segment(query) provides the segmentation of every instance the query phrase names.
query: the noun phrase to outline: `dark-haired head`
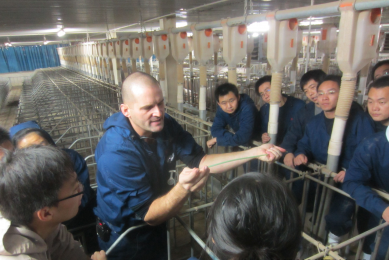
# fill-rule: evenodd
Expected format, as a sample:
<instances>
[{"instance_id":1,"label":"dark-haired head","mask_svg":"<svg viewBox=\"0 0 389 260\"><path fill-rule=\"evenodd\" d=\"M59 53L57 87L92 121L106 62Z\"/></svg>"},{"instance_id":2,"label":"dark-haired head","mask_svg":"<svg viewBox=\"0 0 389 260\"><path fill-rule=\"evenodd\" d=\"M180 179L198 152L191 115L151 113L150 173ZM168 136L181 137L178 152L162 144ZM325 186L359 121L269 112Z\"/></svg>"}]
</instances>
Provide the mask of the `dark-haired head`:
<instances>
[{"instance_id":1,"label":"dark-haired head","mask_svg":"<svg viewBox=\"0 0 389 260\"><path fill-rule=\"evenodd\" d=\"M320 69L315 69L317 70L311 70L305 73L302 77L300 81L300 86L303 92L305 92L304 86L306 86L308 82L312 80L316 82L317 83L321 82L326 76L326 73Z\"/></svg>"},{"instance_id":2,"label":"dark-haired head","mask_svg":"<svg viewBox=\"0 0 389 260\"><path fill-rule=\"evenodd\" d=\"M11 139L9 134L8 131L1 127L0 128L0 159L4 154L5 150L13 151L13 147Z\"/></svg>"},{"instance_id":3,"label":"dark-haired head","mask_svg":"<svg viewBox=\"0 0 389 260\"><path fill-rule=\"evenodd\" d=\"M55 146L55 143L52 138L45 130L36 128L27 128L17 132L13 137L12 140L13 143L16 148L25 148L32 145L51 145Z\"/></svg>"},{"instance_id":4,"label":"dark-haired head","mask_svg":"<svg viewBox=\"0 0 389 260\"><path fill-rule=\"evenodd\" d=\"M328 75L324 77L321 82L320 81L317 87L318 90L320 86L320 85L327 81L332 81L336 83L339 89L340 89L341 83L341 76L337 75Z\"/></svg>"},{"instance_id":5,"label":"dark-haired head","mask_svg":"<svg viewBox=\"0 0 389 260\"><path fill-rule=\"evenodd\" d=\"M272 77L268 75L259 79L255 84L255 90L258 96L259 94L265 103L269 103L270 101L270 97L271 81Z\"/></svg>"},{"instance_id":6,"label":"dark-haired head","mask_svg":"<svg viewBox=\"0 0 389 260\"><path fill-rule=\"evenodd\" d=\"M374 81L371 85L369 89L367 106L369 113L373 120L377 122L381 122L381 124L385 126L389 125L389 76L383 76Z\"/></svg>"},{"instance_id":7,"label":"dark-haired head","mask_svg":"<svg viewBox=\"0 0 389 260\"><path fill-rule=\"evenodd\" d=\"M269 75L265 75L267 76L264 76L257 80L257 82L255 84L255 91L257 95L260 95L259 90L258 90L261 85L267 82L271 83L271 78L273 78Z\"/></svg>"},{"instance_id":8,"label":"dark-haired head","mask_svg":"<svg viewBox=\"0 0 389 260\"><path fill-rule=\"evenodd\" d=\"M250 173L237 178L227 185L221 192L216 199L209 213L208 245L213 252L221 259L247 260L262 259L291 259L295 258L300 244L302 227L298 209L292 194L280 180L272 176L256 173Z\"/></svg>"},{"instance_id":9,"label":"dark-haired head","mask_svg":"<svg viewBox=\"0 0 389 260\"><path fill-rule=\"evenodd\" d=\"M55 207L58 203L58 195L65 182L75 176L72 161L65 152L55 147L49 146L33 146L28 148L17 150L13 153L9 152L3 157L0 163L0 211L3 216L15 224L28 225L32 222L34 213L39 210L45 207ZM77 204L75 210L79 210Z\"/></svg>"},{"instance_id":10,"label":"dark-haired head","mask_svg":"<svg viewBox=\"0 0 389 260\"><path fill-rule=\"evenodd\" d=\"M389 76L384 76L382 77L381 77L375 80L370 86L369 90L370 92L371 88L379 89L382 88L389 87Z\"/></svg>"},{"instance_id":11,"label":"dark-haired head","mask_svg":"<svg viewBox=\"0 0 389 260\"><path fill-rule=\"evenodd\" d=\"M239 98L239 93L237 87L233 84L229 83L225 83L218 86L217 87L215 91L215 97L217 101L218 102L219 102L219 98L220 96L224 96L231 92L235 95L236 98Z\"/></svg>"},{"instance_id":12,"label":"dark-haired head","mask_svg":"<svg viewBox=\"0 0 389 260\"><path fill-rule=\"evenodd\" d=\"M384 76L389 75L389 60L383 60L377 63L376 63L372 69L372 76L374 80L378 79L380 77Z\"/></svg>"}]
</instances>

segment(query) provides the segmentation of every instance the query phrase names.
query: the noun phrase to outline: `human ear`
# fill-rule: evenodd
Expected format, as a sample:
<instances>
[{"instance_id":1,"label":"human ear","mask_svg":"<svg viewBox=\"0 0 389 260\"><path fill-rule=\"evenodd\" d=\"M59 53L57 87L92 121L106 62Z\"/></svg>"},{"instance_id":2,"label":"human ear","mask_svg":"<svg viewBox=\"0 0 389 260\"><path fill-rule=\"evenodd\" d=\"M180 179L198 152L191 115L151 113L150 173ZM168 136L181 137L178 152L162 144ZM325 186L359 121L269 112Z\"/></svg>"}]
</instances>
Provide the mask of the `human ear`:
<instances>
[{"instance_id":1,"label":"human ear","mask_svg":"<svg viewBox=\"0 0 389 260\"><path fill-rule=\"evenodd\" d=\"M37 218L41 221L48 221L52 220L53 216L51 209L52 208L46 207L45 207L37 211L36 212Z\"/></svg>"},{"instance_id":2,"label":"human ear","mask_svg":"<svg viewBox=\"0 0 389 260\"><path fill-rule=\"evenodd\" d=\"M120 107L120 109L123 115L128 118L131 118L130 107L129 109L128 105L124 104L121 104Z\"/></svg>"}]
</instances>

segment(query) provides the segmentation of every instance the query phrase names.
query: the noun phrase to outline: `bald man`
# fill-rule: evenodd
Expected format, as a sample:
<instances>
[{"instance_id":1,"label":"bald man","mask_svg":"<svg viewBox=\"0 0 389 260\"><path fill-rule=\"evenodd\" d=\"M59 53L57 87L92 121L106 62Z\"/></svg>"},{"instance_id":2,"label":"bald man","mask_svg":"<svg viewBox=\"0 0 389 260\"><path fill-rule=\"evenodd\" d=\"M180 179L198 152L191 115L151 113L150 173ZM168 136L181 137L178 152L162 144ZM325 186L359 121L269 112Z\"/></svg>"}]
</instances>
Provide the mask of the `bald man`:
<instances>
[{"instance_id":1,"label":"bald man","mask_svg":"<svg viewBox=\"0 0 389 260\"><path fill-rule=\"evenodd\" d=\"M190 134L184 130L174 119L164 112L164 99L158 82L148 74L137 72L132 74L124 81L122 89L123 103L120 107L120 111L106 120L104 124L105 133L98 145L95 152L97 164L97 206L94 211L98 218L97 228L99 235L99 242L101 249L107 250L126 229L146 222L147 226L131 232L117 245L109 255L107 259L167 259L166 221L177 214L191 192L197 191L203 187L207 180L209 173L219 173L224 172L250 160L244 159L219 165L210 168L206 166L233 159L267 154L258 158L265 161L275 160L281 156L280 148L270 145L266 145L241 152L218 155L206 155ZM189 166L180 173L176 184L169 171L174 170L178 159Z\"/></svg>"}]
</instances>

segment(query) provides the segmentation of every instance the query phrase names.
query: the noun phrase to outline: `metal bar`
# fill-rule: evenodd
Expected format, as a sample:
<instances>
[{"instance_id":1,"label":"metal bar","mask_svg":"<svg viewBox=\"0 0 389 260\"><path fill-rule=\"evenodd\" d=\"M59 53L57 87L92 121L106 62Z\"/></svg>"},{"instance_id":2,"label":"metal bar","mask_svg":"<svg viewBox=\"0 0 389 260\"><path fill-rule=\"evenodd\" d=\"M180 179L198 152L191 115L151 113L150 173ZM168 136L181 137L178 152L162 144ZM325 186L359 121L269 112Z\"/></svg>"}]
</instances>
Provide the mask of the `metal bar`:
<instances>
[{"instance_id":1,"label":"metal bar","mask_svg":"<svg viewBox=\"0 0 389 260\"><path fill-rule=\"evenodd\" d=\"M202 238L198 237L196 233L191 229L188 226L179 216L174 217L179 221L182 226L188 231L190 235L200 246L200 247L204 249L207 254L212 258L210 259L216 260L220 260L216 256L206 245L201 239Z\"/></svg>"}]
</instances>

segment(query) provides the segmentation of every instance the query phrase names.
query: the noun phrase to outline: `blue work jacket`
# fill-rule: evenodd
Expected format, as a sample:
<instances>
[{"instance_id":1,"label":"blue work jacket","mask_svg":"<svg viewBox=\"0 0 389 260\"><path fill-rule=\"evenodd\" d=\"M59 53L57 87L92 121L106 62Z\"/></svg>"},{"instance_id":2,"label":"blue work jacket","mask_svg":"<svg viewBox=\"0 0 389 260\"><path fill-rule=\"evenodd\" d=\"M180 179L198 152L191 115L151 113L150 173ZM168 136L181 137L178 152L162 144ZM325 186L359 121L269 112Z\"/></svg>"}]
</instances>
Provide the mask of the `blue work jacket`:
<instances>
[{"instance_id":1,"label":"blue work jacket","mask_svg":"<svg viewBox=\"0 0 389 260\"><path fill-rule=\"evenodd\" d=\"M86 163L84 159L79 153L74 150L70 149L62 149L68 154L73 164L74 170L76 173L79 181L83 184L84 188L84 193L81 202L80 209L84 208L88 202L94 198L93 193L94 193L90 185L90 180L88 168ZM36 121L28 121L11 127L10 132L11 138L18 132L25 129L29 128L40 129L46 132L48 137L50 137L50 140L47 140L51 145L56 146L54 141L50 135L43 129L40 126Z\"/></svg>"},{"instance_id":2,"label":"blue work jacket","mask_svg":"<svg viewBox=\"0 0 389 260\"><path fill-rule=\"evenodd\" d=\"M283 106L279 110L278 124L277 139L276 144L279 145L282 143L288 129L291 124L295 119L299 111L305 106L305 102L299 99L290 96L282 95L288 99ZM260 109L259 114L260 112L261 128L261 135L268 132L268 125L269 119L270 105L265 103Z\"/></svg>"},{"instance_id":3,"label":"blue work jacket","mask_svg":"<svg viewBox=\"0 0 389 260\"><path fill-rule=\"evenodd\" d=\"M212 136L217 138L217 144L221 146L230 146L249 145L251 141L259 136L259 131L260 123L258 118L258 111L253 101L248 95L244 94L240 94L240 98L238 108L233 114L229 114L225 112L218 106L215 118L213 124L211 128L211 132ZM227 124L235 133L229 132L226 128Z\"/></svg>"},{"instance_id":4,"label":"blue work jacket","mask_svg":"<svg viewBox=\"0 0 389 260\"><path fill-rule=\"evenodd\" d=\"M328 147L331 133L328 133L326 128L324 112L321 112L308 122L303 138L297 143L297 149L294 154L296 156L303 154L307 156L308 160L313 160L326 165L328 153ZM364 112L358 109L352 109L346 124L346 128L344 133L342 149L339 161L339 169L342 167L347 169L350 161L357 146L363 139L373 134L374 132L374 123Z\"/></svg>"},{"instance_id":5,"label":"blue work jacket","mask_svg":"<svg viewBox=\"0 0 389 260\"><path fill-rule=\"evenodd\" d=\"M297 113L286 134L281 145L280 146L285 149L287 153L294 153L297 147L298 141L304 136L305 128L307 124L315 115L315 109L316 105L312 102L309 102ZM355 109L363 111L363 108L357 103L353 101L351 109L353 110Z\"/></svg>"},{"instance_id":6,"label":"blue work jacket","mask_svg":"<svg viewBox=\"0 0 389 260\"><path fill-rule=\"evenodd\" d=\"M205 154L201 146L197 144L191 135L187 132L173 119L169 115L165 114L163 131L153 134L154 145L150 145L136 133L129 121L122 113L118 111L106 120L103 127L106 131L97 146L95 153L97 164L96 180L98 185L97 194L97 207L93 210L97 216L109 225L112 230L119 233L132 226L142 223L150 205L154 200L169 191L170 187L167 182L170 176L169 170L175 170L176 160L180 160L190 167L198 167L201 160Z\"/></svg>"},{"instance_id":7,"label":"blue work jacket","mask_svg":"<svg viewBox=\"0 0 389 260\"><path fill-rule=\"evenodd\" d=\"M389 206L389 203L384 201L376 192L372 191L371 187L389 192L389 127L384 131L379 132L365 139L357 148L351 161L343 183L343 189L355 199L357 204L371 212L380 219L384 210Z\"/></svg>"}]
</instances>

